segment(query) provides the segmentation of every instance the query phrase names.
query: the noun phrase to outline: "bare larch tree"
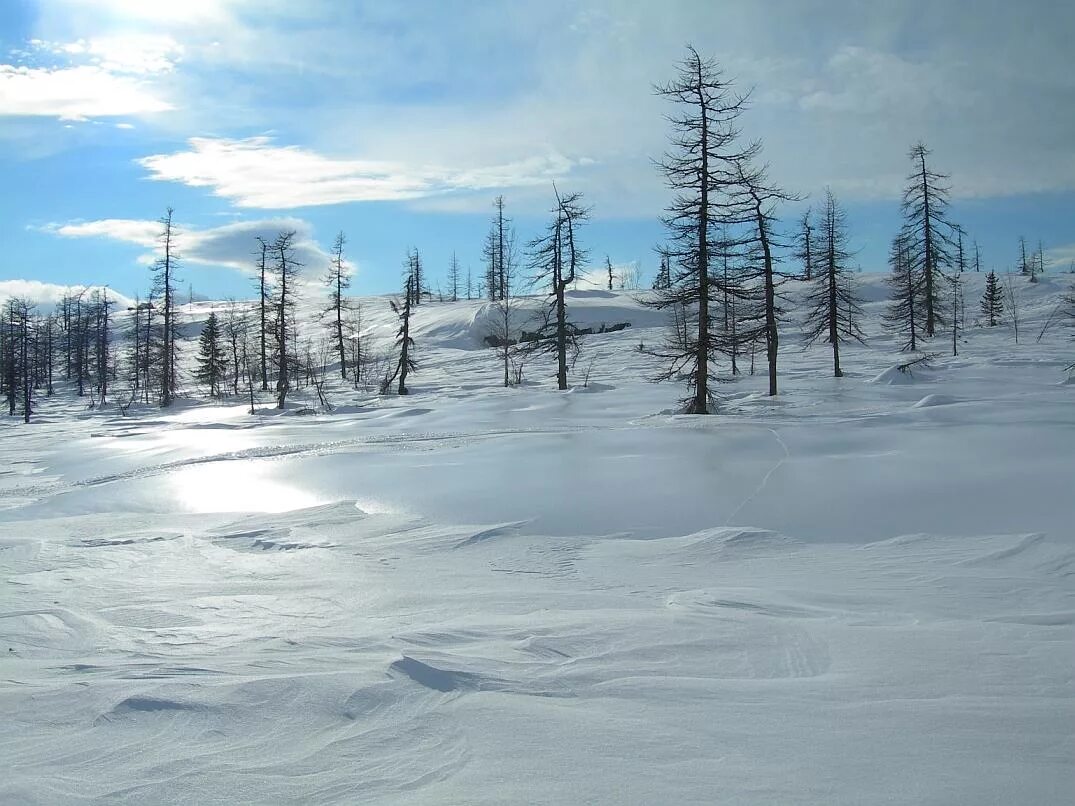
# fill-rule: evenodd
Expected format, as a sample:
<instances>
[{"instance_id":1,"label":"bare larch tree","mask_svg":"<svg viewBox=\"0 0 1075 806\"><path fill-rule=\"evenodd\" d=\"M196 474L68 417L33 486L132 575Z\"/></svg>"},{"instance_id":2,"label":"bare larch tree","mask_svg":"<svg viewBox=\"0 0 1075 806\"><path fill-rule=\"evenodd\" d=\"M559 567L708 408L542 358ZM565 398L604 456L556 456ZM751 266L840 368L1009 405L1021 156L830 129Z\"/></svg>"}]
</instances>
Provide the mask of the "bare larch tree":
<instances>
[{"instance_id":1,"label":"bare larch tree","mask_svg":"<svg viewBox=\"0 0 1075 806\"><path fill-rule=\"evenodd\" d=\"M294 239L296 234L293 230L280 233L274 241L270 250L274 261L273 268L276 297L274 301L276 352L278 373L277 380L277 407L283 410L291 384L290 369L295 360L295 327L296 283L301 265L294 256Z\"/></svg>"},{"instance_id":2,"label":"bare larch tree","mask_svg":"<svg viewBox=\"0 0 1075 806\"><path fill-rule=\"evenodd\" d=\"M569 364L568 353L577 354L577 339L567 317L566 293L580 275L586 259L586 251L580 247L577 229L589 219L590 208L582 204L582 195L577 192L563 195L554 187L556 204L552 211L553 216L544 233L529 242L528 249L530 257L531 283L536 286L548 284L551 293L549 304L543 310L542 323L530 344L530 351L554 351L557 358L557 385L559 390L566 390Z\"/></svg>"},{"instance_id":3,"label":"bare larch tree","mask_svg":"<svg viewBox=\"0 0 1075 806\"><path fill-rule=\"evenodd\" d=\"M904 337L901 350L916 351L920 332L920 321L924 304L924 296L922 275L916 268L910 256L905 234L901 233L894 238L891 246L889 259L891 273L887 281L892 295L888 310L884 314L884 321Z\"/></svg>"},{"instance_id":4,"label":"bare larch tree","mask_svg":"<svg viewBox=\"0 0 1075 806\"><path fill-rule=\"evenodd\" d=\"M850 337L860 342L865 340L855 318L860 308L849 282L850 278L848 263L851 255L847 245L846 216L831 191L826 191L817 251L816 277L806 299L808 305L806 343L813 343L823 336L832 347L834 377L843 377L840 361L840 343Z\"/></svg>"},{"instance_id":5,"label":"bare larch tree","mask_svg":"<svg viewBox=\"0 0 1075 806\"><path fill-rule=\"evenodd\" d=\"M382 391L387 392L393 382L398 378L397 394L406 395L410 392L406 384L408 372L418 371L413 355L414 341L410 334L411 317L415 298L418 296L418 253L408 254L408 269L405 274L404 298L402 303L392 299L390 306L400 321L396 342L399 352L399 357L393 374L386 379L382 385Z\"/></svg>"},{"instance_id":6,"label":"bare larch tree","mask_svg":"<svg viewBox=\"0 0 1075 806\"><path fill-rule=\"evenodd\" d=\"M656 94L675 103L677 111L669 117L672 128L670 149L657 163L674 195L662 219L669 236L667 250L673 266L670 287L659 290L649 305L670 310L676 323L664 345L649 351L666 364L657 380L685 380L691 395L683 401L685 413L709 414L711 363L721 348L721 328L715 327L709 306L723 295L722 281L713 273L714 263L730 245L720 234L721 225L746 223L743 200L738 197L740 166L757 152L756 143L740 147L737 121L744 108L745 98L735 92L714 61L704 59L691 46L675 80L655 88Z\"/></svg>"},{"instance_id":7,"label":"bare larch tree","mask_svg":"<svg viewBox=\"0 0 1075 806\"><path fill-rule=\"evenodd\" d=\"M953 227L947 218L949 188L945 183L949 176L929 169L926 159L930 152L921 141L908 153L914 168L907 178L902 204L906 251L913 270L921 275L923 287L922 293L925 312L925 335L933 337L938 326L943 324L941 289L944 269L952 265L950 233Z\"/></svg>"},{"instance_id":8,"label":"bare larch tree","mask_svg":"<svg viewBox=\"0 0 1075 806\"><path fill-rule=\"evenodd\" d=\"M350 276L343 255L346 238L341 230L337 235L333 245L329 271L324 280L329 289L329 297L330 303L323 313L328 319L328 326L335 351L339 358L341 377L347 379L347 361L344 328L345 310L347 303L344 293L350 286Z\"/></svg>"},{"instance_id":9,"label":"bare larch tree","mask_svg":"<svg viewBox=\"0 0 1075 806\"><path fill-rule=\"evenodd\" d=\"M178 318L176 292L176 274L179 256L175 247L175 229L173 223L173 208L169 207L159 222L162 228L158 237L161 253L153 265L153 296L158 302L161 322L158 343L160 354L158 362L160 404L167 407L173 402L177 388L177 356Z\"/></svg>"}]
</instances>

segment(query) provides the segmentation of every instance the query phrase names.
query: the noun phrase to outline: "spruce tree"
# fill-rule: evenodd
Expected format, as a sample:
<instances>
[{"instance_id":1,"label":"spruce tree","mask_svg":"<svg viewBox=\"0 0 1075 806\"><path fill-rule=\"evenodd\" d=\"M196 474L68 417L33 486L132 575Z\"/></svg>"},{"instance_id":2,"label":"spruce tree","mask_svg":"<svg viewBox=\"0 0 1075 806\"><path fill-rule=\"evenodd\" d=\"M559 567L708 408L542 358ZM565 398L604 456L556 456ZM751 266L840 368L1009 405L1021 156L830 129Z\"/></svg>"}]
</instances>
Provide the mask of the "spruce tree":
<instances>
[{"instance_id":1,"label":"spruce tree","mask_svg":"<svg viewBox=\"0 0 1075 806\"><path fill-rule=\"evenodd\" d=\"M210 314L200 336L196 370L195 375L198 381L208 386L210 397L220 397L227 370L227 357L222 336L217 317L215 312Z\"/></svg>"},{"instance_id":2,"label":"spruce tree","mask_svg":"<svg viewBox=\"0 0 1075 806\"><path fill-rule=\"evenodd\" d=\"M998 321L1003 314L1004 306L1003 293L998 280L994 271L991 271L987 277L985 292L981 300L980 307L982 313L987 319L989 328L997 325Z\"/></svg>"},{"instance_id":3,"label":"spruce tree","mask_svg":"<svg viewBox=\"0 0 1075 806\"><path fill-rule=\"evenodd\" d=\"M657 290L668 290L671 286L671 279L670 258L668 250L664 248L658 248L659 260L659 268L652 285L652 289Z\"/></svg>"}]
</instances>

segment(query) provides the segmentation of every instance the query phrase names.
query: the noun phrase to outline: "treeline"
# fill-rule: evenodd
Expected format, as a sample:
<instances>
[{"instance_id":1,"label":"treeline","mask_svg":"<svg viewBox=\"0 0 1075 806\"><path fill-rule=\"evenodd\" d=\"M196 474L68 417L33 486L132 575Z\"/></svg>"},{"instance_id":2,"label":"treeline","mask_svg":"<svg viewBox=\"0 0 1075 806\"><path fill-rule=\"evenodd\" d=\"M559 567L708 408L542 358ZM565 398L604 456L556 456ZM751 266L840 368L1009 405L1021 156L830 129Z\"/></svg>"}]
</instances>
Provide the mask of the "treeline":
<instances>
[{"instance_id":1,"label":"treeline","mask_svg":"<svg viewBox=\"0 0 1075 806\"><path fill-rule=\"evenodd\" d=\"M684 412L702 414L713 411L713 385L764 360L770 395L777 395L780 334L789 314L782 288L792 278L809 282L802 313L805 342L830 345L834 376L842 377L841 344L864 341L846 215L830 189L787 230L778 219L782 206L803 200L768 177L761 140L743 141L738 124L746 101L715 63L690 48L674 79L655 90L671 104L669 149L657 162L673 195L662 219L667 238L657 249L659 264L651 293L641 303L668 313L669 327L661 343L641 348L660 364L654 379L685 383ZM546 228L520 248L503 196L498 196L482 248L483 267L476 281L469 266L465 274L453 252L444 280L433 289L419 250L407 250L400 298L390 303L400 322L394 344L383 351L362 328L362 308L347 294L351 280L344 233L337 234L322 281L327 298L315 328L299 326L297 305L310 286L297 255L296 232L286 231L253 242L254 302L229 302L221 314L211 313L200 334L190 378L212 397L245 396L252 412L266 393L282 409L294 390L314 388L321 406L328 406L324 388L330 365L336 364L342 380L383 393L408 394L408 376L420 369L411 318L425 302L483 298L495 306L495 326L487 336L502 366L504 386L519 384L528 358L547 353L555 358L557 387L565 390L579 354L579 330L570 322L567 293L586 273L589 260L581 233L592 212L578 192L562 192L556 186ZM8 300L0 315L0 387L9 411L29 421L38 395L53 395L59 379L93 407L113 400L124 410L136 401L169 407L181 393L181 317L177 286L181 261L171 207L162 215L150 291L123 311L125 326L117 337L117 301L106 289L79 289L65 295L52 311L42 312L23 299ZM966 318L962 273L982 270L980 248L950 216L949 177L932 167L925 144L914 145L901 206L903 223L890 248L890 303L883 319L904 350L917 351L925 342L947 334L955 353ZM1011 271L1001 280L991 271L978 310L990 328L1009 316L1018 341L1018 297ZM1020 237L1018 271L1030 283L1046 270L1043 245L1032 251ZM525 321L515 299L520 293L541 294L546 301ZM610 291L616 278L607 254L600 269ZM637 270L620 274L620 287L637 287Z\"/></svg>"}]
</instances>

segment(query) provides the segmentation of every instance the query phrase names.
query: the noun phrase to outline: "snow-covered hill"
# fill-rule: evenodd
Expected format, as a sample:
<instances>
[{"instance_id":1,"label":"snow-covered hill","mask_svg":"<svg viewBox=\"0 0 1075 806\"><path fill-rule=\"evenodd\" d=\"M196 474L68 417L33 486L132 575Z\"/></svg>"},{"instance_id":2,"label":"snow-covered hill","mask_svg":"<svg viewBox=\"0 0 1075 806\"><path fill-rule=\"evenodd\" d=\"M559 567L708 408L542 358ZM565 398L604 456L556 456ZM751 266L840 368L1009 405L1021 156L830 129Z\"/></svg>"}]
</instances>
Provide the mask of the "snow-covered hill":
<instances>
[{"instance_id":1,"label":"snow-covered hill","mask_svg":"<svg viewBox=\"0 0 1075 806\"><path fill-rule=\"evenodd\" d=\"M782 328L781 396L765 396L763 369L720 386L721 414L704 418L673 415L682 388L648 382L656 367L637 347L660 339L661 316L624 293L575 292L568 303L580 327L630 322L628 330L585 337L570 391L557 392L547 359L528 362L523 387L503 389L495 355L481 344L496 319L486 302L428 303L415 316L418 369L408 397L383 397L334 380L327 392L334 411L291 416L317 401L300 392L288 412L247 413L244 401L183 400L175 409L88 410L64 395L44 402L33 424L0 423L0 665L0 802L9 803L1068 803L1075 784L1071 761L1075 740L1075 507L1071 500L1075 429L1075 385L1065 383L1075 346L1064 322L1038 333L1072 283L1067 275L1019 285L1021 331L974 326L984 276L966 275L967 327L954 358L947 337L935 339L933 367L906 374L892 369L906 358L882 328L883 277L860 275L869 344L845 349L845 379L832 379L825 346L802 347L795 313ZM385 298L363 299L363 331L387 347L396 328ZM184 311L189 338L221 303L201 302ZM791 283L790 309L804 291Z\"/></svg>"}]
</instances>

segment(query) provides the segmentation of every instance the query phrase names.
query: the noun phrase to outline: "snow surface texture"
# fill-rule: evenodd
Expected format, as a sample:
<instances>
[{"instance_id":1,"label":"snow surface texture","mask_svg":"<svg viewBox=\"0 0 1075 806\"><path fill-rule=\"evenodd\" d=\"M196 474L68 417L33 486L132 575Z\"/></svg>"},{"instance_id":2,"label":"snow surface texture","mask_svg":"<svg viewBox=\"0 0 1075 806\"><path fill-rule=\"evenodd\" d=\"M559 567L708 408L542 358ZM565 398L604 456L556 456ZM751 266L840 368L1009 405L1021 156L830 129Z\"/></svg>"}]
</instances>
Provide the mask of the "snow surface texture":
<instances>
[{"instance_id":1,"label":"snow surface texture","mask_svg":"<svg viewBox=\"0 0 1075 806\"><path fill-rule=\"evenodd\" d=\"M570 299L583 325L632 321L626 332L586 337L575 379L594 358L588 386L557 393L546 361L528 364L529 386L504 390L492 351L479 348L493 315L483 303L429 304L417 313L418 371L409 398L382 397L337 386L329 395L337 410L305 417L245 414L243 403L86 412L66 397L44 402L35 424L0 423L0 653L0 803L551 803L1068 804L1075 795L1075 502L1075 387L1063 384L1074 346L1060 325L1033 341L1067 284L1050 278L1026 289L1020 346L1008 328L969 329L956 359L938 336L932 366L900 374L894 339L879 333L880 302L867 305L871 346L844 348L845 379L833 379L825 346L799 348L793 323L784 327L780 398L765 398L763 372L720 387L723 414L706 418L671 415L682 388L645 382L652 366L636 347L659 339L658 320L625 295L590 292ZM381 300L366 301L365 323L387 343L393 326ZM880 279L864 277L869 299L880 299ZM214 305L194 304L188 315L201 320ZM981 290L969 276L968 312Z\"/></svg>"}]
</instances>

